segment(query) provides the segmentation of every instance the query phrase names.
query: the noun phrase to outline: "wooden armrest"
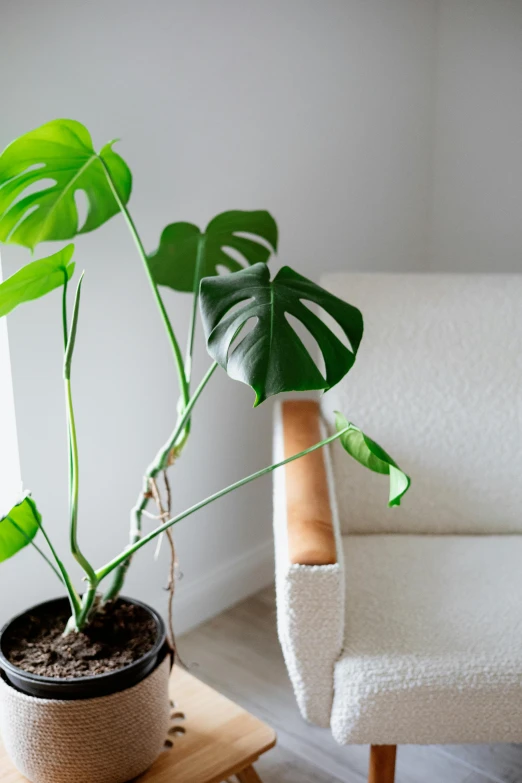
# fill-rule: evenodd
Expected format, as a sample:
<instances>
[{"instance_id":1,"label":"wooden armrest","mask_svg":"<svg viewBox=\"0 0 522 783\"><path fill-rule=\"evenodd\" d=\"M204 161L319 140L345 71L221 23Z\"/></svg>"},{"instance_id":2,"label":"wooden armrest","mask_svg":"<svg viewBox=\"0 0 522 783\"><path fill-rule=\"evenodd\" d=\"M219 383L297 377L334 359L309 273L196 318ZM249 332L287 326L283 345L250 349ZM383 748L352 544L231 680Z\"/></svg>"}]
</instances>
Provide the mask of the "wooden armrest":
<instances>
[{"instance_id":1,"label":"wooden armrest","mask_svg":"<svg viewBox=\"0 0 522 783\"><path fill-rule=\"evenodd\" d=\"M285 473L289 555L291 564L312 565L324 565L335 564L337 560L332 511L330 506L328 482L323 449L319 449L285 466ZM313 445L322 439L320 424L320 411L318 403L314 401L291 401L283 402L282 408L284 451L285 459Z\"/></svg>"}]
</instances>

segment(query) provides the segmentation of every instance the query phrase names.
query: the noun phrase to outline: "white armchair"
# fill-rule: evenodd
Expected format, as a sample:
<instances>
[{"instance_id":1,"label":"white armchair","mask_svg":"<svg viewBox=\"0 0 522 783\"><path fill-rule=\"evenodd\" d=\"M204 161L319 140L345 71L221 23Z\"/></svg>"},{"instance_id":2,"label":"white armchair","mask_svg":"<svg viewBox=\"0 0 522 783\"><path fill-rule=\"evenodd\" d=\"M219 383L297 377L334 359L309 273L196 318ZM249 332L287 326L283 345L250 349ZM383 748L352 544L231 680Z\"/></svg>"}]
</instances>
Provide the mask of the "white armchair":
<instances>
[{"instance_id":1,"label":"white armchair","mask_svg":"<svg viewBox=\"0 0 522 783\"><path fill-rule=\"evenodd\" d=\"M338 743L371 744L370 780L379 783L393 782L396 744L522 742L522 275L425 275L343 274L324 277L322 285L363 310L365 334L355 367L343 381L322 398L323 424L317 402L287 401L277 408L274 443L277 457L288 456L318 441L321 427L332 428L332 412L337 409L379 441L412 477L412 487L399 508L386 508L387 483L349 459L338 443L287 465L275 474L275 529L279 636L299 707L306 720L330 728Z\"/></svg>"}]
</instances>

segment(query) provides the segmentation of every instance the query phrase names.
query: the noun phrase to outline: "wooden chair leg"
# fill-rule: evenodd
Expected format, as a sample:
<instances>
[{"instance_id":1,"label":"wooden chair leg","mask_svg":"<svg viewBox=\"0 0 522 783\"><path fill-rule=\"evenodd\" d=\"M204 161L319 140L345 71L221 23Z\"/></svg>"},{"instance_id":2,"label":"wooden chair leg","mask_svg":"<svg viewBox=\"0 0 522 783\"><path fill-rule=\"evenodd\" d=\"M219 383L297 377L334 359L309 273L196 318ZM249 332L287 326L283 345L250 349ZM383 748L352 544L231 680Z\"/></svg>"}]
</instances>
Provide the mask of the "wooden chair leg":
<instances>
[{"instance_id":1,"label":"wooden chair leg","mask_svg":"<svg viewBox=\"0 0 522 783\"><path fill-rule=\"evenodd\" d=\"M395 779L395 770L397 745L371 745L370 750L369 772L368 783L394 783Z\"/></svg>"},{"instance_id":2,"label":"wooden chair leg","mask_svg":"<svg viewBox=\"0 0 522 783\"><path fill-rule=\"evenodd\" d=\"M255 770L253 766L249 766L239 773L238 772L236 776L239 783L263 783Z\"/></svg>"}]
</instances>

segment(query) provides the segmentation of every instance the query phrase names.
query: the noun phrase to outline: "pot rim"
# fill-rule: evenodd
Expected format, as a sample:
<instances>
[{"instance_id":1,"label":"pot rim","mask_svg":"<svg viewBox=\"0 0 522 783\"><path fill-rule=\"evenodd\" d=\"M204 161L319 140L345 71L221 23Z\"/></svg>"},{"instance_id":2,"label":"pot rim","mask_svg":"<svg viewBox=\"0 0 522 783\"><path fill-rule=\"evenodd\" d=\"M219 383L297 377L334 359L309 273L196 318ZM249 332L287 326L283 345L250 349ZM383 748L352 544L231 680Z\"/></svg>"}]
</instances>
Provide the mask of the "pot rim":
<instances>
[{"instance_id":1,"label":"pot rim","mask_svg":"<svg viewBox=\"0 0 522 783\"><path fill-rule=\"evenodd\" d=\"M68 601L67 597L61 596L35 604L6 622L0 630L0 667L11 684L18 688L20 682L26 682L29 687L26 692L35 695L30 688L30 684L34 684L37 689L40 685L44 690L47 685L57 693L63 689L71 693L82 691L88 686L97 686L91 697L105 695L130 687L140 681L143 677L133 680L133 675L138 676L148 660L156 662L154 667L147 667L144 676L163 660L162 649L166 647L166 630L164 620L154 608L139 600L125 596L119 596L120 599L143 608L152 615L157 627L157 638L152 648L139 658L131 663L112 671L102 673L69 678L44 676L28 672L22 668L15 665L8 660L2 649L3 638L11 626L26 615L44 606ZM121 686L117 684L122 678L127 683ZM74 695L73 698L84 698L85 695ZM64 698L64 694L53 697ZM114 688L109 684L114 683Z\"/></svg>"}]
</instances>

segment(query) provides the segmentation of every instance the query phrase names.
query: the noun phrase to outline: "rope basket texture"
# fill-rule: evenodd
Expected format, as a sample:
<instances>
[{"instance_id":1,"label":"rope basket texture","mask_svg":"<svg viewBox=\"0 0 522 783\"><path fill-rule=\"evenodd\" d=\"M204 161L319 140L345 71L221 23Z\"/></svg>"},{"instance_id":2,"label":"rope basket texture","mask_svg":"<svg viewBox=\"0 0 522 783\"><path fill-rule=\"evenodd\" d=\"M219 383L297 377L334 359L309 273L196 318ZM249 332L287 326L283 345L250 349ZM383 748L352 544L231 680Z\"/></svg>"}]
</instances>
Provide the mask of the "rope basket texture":
<instances>
[{"instance_id":1,"label":"rope basket texture","mask_svg":"<svg viewBox=\"0 0 522 783\"><path fill-rule=\"evenodd\" d=\"M155 760L163 749L169 726L168 682L170 671L170 661L168 656L152 673L132 688L100 698L69 701L40 699L21 693L0 678L0 729L5 747L16 768L33 783L126 783L145 771Z\"/></svg>"}]
</instances>

